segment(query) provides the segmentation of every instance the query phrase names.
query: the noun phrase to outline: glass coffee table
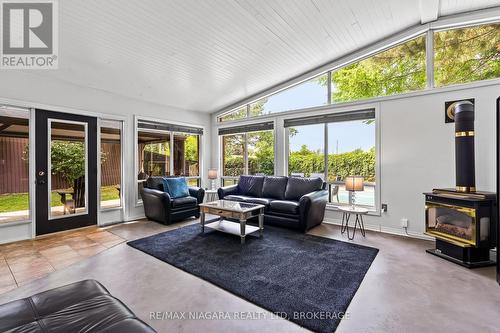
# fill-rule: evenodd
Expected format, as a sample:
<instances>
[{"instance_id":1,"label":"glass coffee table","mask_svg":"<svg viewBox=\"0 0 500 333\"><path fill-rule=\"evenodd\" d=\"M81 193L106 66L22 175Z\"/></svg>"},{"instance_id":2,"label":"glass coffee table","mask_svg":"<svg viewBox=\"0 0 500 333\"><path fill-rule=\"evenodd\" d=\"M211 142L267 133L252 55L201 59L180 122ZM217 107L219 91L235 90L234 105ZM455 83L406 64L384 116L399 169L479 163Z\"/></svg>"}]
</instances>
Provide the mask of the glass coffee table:
<instances>
[{"instance_id":1,"label":"glass coffee table","mask_svg":"<svg viewBox=\"0 0 500 333\"><path fill-rule=\"evenodd\" d=\"M219 200L200 204L200 221L202 232L203 234L205 227L223 232L240 236L241 244L245 244L245 236L255 232L259 231L261 237L263 233L264 205L224 200ZM247 219L258 216L258 227L250 225L247 225ZM216 215L220 217L207 221L204 219L206 214Z\"/></svg>"}]
</instances>

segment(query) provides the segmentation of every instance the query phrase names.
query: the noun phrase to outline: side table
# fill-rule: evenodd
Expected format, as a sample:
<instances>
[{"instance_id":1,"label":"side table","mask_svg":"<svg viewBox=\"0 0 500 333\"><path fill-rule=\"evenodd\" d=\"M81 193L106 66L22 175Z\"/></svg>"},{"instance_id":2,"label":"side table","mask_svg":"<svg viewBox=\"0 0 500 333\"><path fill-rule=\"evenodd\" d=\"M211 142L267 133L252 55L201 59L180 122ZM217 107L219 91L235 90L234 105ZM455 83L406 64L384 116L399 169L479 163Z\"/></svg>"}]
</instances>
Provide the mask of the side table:
<instances>
[{"instance_id":1,"label":"side table","mask_svg":"<svg viewBox=\"0 0 500 333\"><path fill-rule=\"evenodd\" d=\"M363 215L365 215L368 213L368 209L360 207L352 206L341 206L337 208L343 213L342 220L341 232L342 234L347 231L347 235L349 240L353 240L355 235L356 229L358 224L363 237L365 237L365 231L363 219ZM351 237L349 233L349 225L348 225L351 214L355 214L355 223L353 232Z\"/></svg>"}]
</instances>

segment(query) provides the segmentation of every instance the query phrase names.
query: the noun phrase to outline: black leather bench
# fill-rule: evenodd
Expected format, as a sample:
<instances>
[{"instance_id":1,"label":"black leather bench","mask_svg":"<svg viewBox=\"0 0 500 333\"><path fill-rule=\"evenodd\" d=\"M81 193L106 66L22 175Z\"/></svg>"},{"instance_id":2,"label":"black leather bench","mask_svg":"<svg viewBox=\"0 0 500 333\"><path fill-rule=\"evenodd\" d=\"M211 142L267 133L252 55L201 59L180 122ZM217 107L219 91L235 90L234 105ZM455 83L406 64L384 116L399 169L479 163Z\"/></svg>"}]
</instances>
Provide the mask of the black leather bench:
<instances>
[{"instance_id":1,"label":"black leather bench","mask_svg":"<svg viewBox=\"0 0 500 333\"><path fill-rule=\"evenodd\" d=\"M115 332L119 333L138 332L157 332L137 318L131 310L119 300L110 295L108 291L98 282L94 280L86 280L53 289L22 299L0 305L0 332L65 332Z\"/></svg>"}]
</instances>

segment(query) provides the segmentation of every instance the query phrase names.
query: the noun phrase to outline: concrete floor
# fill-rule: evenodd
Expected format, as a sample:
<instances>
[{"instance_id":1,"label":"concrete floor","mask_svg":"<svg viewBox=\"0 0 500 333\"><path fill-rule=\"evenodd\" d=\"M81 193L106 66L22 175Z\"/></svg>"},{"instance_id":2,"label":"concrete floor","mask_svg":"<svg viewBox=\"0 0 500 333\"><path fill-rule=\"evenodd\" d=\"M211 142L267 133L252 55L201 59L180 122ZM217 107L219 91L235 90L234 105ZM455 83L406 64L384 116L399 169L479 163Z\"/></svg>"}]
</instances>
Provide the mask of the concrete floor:
<instances>
[{"instance_id":1,"label":"concrete floor","mask_svg":"<svg viewBox=\"0 0 500 333\"><path fill-rule=\"evenodd\" d=\"M343 320L336 332L498 332L500 325L500 286L496 283L494 267L469 270L425 253L425 249L433 246L431 242L367 231L365 240L358 233L354 242L379 248L379 253L347 310L348 318ZM20 287L0 297L0 304L44 290L87 278L97 279L107 287L111 293L126 303L140 317L160 332L306 332L306 330L286 320L273 318L262 320L150 320L151 311L174 311L197 312L229 311L257 312L269 316L268 312L213 285L130 247L125 244L119 244L104 252ZM115 226L111 231L122 238L135 239L196 222L192 221L167 227L156 223L143 221ZM311 234L347 241L346 236L341 235L337 226L324 224L311 231Z\"/></svg>"}]
</instances>

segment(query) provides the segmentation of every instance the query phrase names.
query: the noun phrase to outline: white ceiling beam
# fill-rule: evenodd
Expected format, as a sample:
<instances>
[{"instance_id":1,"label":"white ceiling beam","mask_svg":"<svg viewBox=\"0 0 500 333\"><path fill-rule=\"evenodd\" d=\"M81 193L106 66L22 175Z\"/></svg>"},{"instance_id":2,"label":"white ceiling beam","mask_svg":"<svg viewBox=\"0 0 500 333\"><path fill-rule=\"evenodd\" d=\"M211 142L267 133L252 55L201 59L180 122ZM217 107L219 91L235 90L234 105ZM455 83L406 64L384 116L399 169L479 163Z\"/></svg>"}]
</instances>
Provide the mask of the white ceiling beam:
<instances>
[{"instance_id":1,"label":"white ceiling beam","mask_svg":"<svg viewBox=\"0 0 500 333\"><path fill-rule=\"evenodd\" d=\"M439 5L440 1L438 0L419 0L419 5L421 21L421 24L423 24L437 20L439 15Z\"/></svg>"}]
</instances>

